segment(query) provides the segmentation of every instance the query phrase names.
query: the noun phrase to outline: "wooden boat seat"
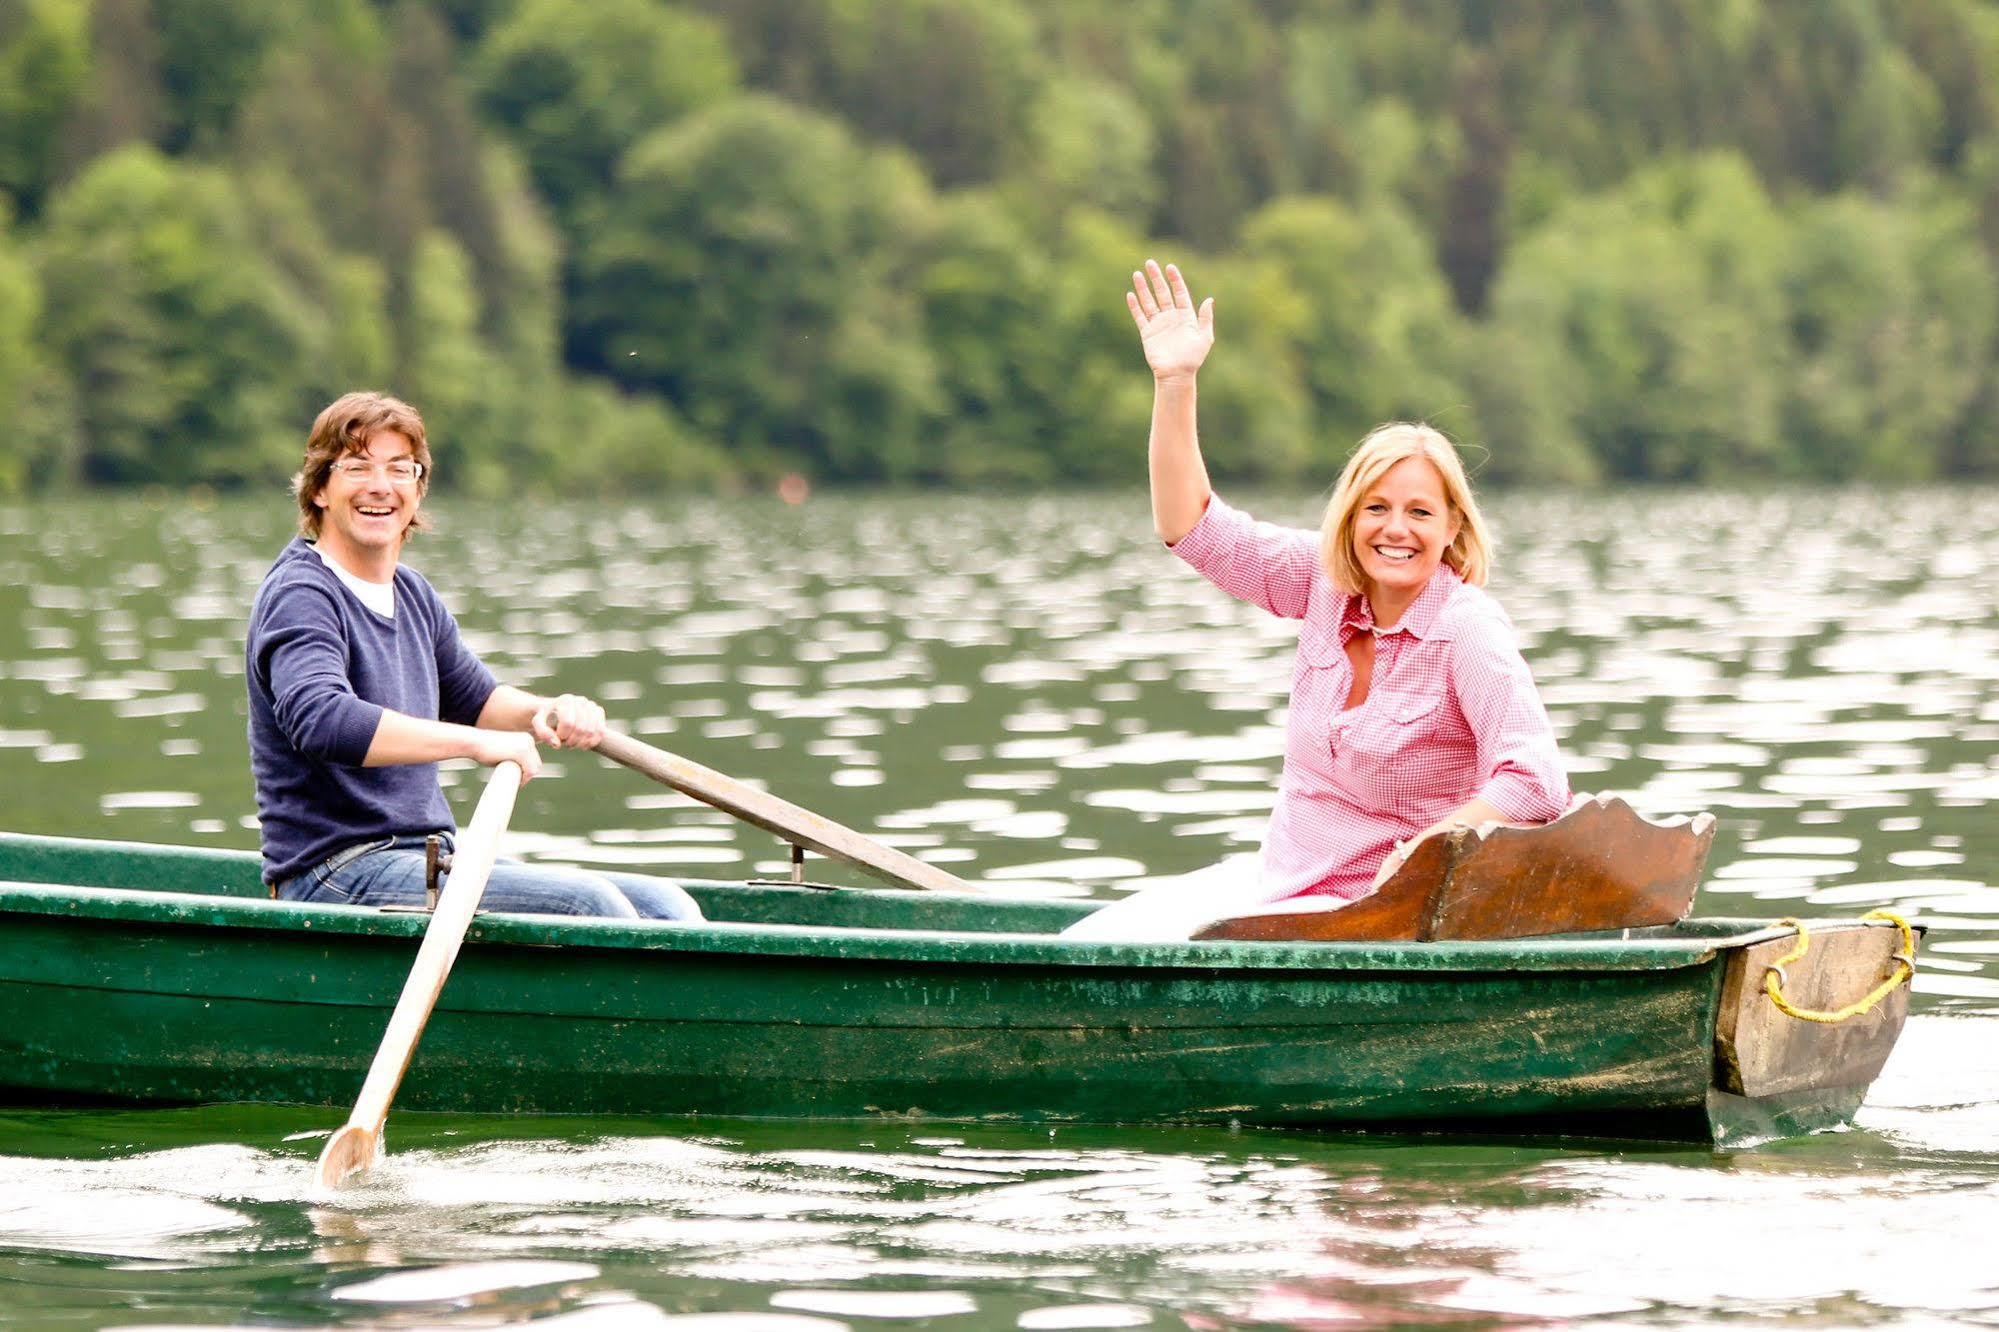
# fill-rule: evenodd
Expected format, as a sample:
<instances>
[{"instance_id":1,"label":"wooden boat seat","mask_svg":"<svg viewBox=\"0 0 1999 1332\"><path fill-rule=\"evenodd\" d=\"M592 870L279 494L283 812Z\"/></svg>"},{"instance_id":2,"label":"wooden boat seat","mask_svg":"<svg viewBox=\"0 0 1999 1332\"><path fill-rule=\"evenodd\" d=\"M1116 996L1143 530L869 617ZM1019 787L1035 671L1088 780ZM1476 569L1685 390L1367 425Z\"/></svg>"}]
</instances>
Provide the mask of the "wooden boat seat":
<instances>
[{"instance_id":1,"label":"wooden boat seat","mask_svg":"<svg viewBox=\"0 0 1999 1332\"><path fill-rule=\"evenodd\" d=\"M1426 840L1376 893L1341 907L1335 899L1295 899L1211 924L1194 936L1199 939L1294 941L1422 941L1503 939L1676 923L1689 912L1713 838L1715 819L1710 813L1658 823L1645 819L1620 797L1600 795L1583 801L1549 824L1526 828L1491 825Z\"/></svg>"}]
</instances>

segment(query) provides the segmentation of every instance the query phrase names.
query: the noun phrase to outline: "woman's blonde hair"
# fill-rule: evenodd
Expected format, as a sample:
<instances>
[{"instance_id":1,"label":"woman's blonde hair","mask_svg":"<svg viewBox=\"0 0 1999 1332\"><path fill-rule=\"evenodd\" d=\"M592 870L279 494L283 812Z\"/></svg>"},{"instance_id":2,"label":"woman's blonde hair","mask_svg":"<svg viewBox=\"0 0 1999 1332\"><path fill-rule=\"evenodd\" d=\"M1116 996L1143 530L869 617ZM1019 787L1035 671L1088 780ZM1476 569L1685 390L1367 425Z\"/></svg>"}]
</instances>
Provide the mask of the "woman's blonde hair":
<instances>
[{"instance_id":1,"label":"woman's blonde hair","mask_svg":"<svg viewBox=\"0 0 1999 1332\"><path fill-rule=\"evenodd\" d=\"M1423 423L1392 422L1377 427L1360 442L1346 464L1326 510L1322 526L1322 561L1329 575L1342 591L1358 594L1366 588L1366 578L1353 552L1353 535L1359 509L1365 497L1391 468L1407 458L1422 457L1432 464L1443 481L1449 516L1457 521L1459 529L1441 559L1468 583L1481 586L1487 581L1493 545L1455 447L1443 433Z\"/></svg>"}]
</instances>

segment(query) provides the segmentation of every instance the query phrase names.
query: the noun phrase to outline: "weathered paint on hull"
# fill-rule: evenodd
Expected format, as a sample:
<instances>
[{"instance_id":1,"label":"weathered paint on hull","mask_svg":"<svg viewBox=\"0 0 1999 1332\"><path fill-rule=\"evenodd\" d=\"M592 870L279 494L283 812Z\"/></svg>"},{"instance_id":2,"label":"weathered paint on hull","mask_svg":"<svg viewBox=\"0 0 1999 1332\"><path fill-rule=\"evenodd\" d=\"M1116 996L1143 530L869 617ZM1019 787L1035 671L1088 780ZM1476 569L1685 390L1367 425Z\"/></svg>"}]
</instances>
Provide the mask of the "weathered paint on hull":
<instances>
[{"instance_id":1,"label":"weathered paint on hull","mask_svg":"<svg viewBox=\"0 0 1999 1332\"><path fill-rule=\"evenodd\" d=\"M820 1117L898 1116L1040 1122L1171 1122L1398 1128L1473 1121L1528 1130L1555 1123L1707 1133L1726 930L1665 932L1643 940L1554 940L1485 945L1082 945L1039 935L1075 909L1044 903L957 902L867 890L834 893L713 885L698 889L718 915L814 920L803 926L727 924L698 928L492 916L477 920L397 1101L401 1108L473 1112ZM421 918L356 909L302 907L231 896L0 886L0 1094L18 1099L351 1104L415 951ZM1842 1123L1854 1105L1788 1111L1791 1132ZM898 914L920 924L962 916L957 931L879 929ZM816 922L848 910L872 918L877 928L834 930ZM1757 1106L1743 1105L1731 1119L1752 1124Z\"/></svg>"},{"instance_id":2,"label":"weathered paint on hull","mask_svg":"<svg viewBox=\"0 0 1999 1332\"><path fill-rule=\"evenodd\" d=\"M620 950L575 950L553 968L541 949L472 946L448 986L398 1100L408 1108L468 1111L826 1116L895 1115L1043 1120L1349 1123L1697 1105L1708 1087L1712 977L1675 971L1611 978L1563 974L1531 986L1509 979L1397 976L1173 975L1107 981L1033 968L983 976L889 962L795 960L777 970L732 955L652 955L641 973ZM414 949L264 939L243 950L193 932L95 931L14 925L6 949L35 948L51 961L31 983L0 982L0 1058L20 1088L155 1101L351 1102Z\"/></svg>"}]
</instances>

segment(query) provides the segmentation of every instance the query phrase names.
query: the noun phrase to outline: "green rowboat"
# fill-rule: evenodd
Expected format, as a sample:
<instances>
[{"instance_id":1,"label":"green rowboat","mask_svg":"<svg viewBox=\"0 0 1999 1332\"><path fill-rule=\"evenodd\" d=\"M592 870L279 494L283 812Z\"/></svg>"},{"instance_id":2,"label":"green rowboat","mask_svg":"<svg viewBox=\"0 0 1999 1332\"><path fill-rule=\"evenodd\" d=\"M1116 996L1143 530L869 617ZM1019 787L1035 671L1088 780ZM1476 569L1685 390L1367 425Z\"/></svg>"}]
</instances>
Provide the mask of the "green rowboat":
<instances>
[{"instance_id":1,"label":"green rowboat","mask_svg":"<svg viewBox=\"0 0 1999 1332\"><path fill-rule=\"evenodd\" d=\"M1053 937L1086 906L955 893L694 881L687 885L713 919L702 927L495 914L477 916L395 1104L432 1111L1155 1123L1587 1133L1737 1144L1847 1124L1903 1026L1908 988L1841 1024L1806 1024L1770 1010L1761 979L1796 932L1764 921L1693 919L1669 926L1501 942L1100 944ZM352 1105L424 930L422 913L270 901L251 853L0 834L0 1098L15 1104L271 1102ZM1812 961L1787 968L1792 995L1834 1002L1868 988L1896 947L1894 930L1851 920L1812 925Z\"/></svg>"}]
</instances>

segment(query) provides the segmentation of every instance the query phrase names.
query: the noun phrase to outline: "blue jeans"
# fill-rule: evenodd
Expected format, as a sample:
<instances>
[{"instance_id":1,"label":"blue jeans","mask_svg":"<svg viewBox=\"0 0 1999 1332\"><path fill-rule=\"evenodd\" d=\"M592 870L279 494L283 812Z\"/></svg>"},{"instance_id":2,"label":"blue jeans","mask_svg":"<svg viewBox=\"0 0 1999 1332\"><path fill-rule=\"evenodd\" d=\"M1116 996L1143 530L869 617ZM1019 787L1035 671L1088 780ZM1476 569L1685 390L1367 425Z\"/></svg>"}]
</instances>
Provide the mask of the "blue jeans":
<instances>
[{"instance_id":1,"label":"blue jeans","mask_svg":"<svg viewBox=\"0 0 1999 1332\"><path fill-rule=\"evenodd\" d=\"M546 914L702 921L700 906L672 881L646 876L593 871L503 859L495 864L480 900L481 910ZM351 847L277 886L277 896L290 901L377 906L423 906L425 899L425 839L419 836L384 839ZM449 875L440 875L440 888Z\"/></svg>"}]
</instances>

